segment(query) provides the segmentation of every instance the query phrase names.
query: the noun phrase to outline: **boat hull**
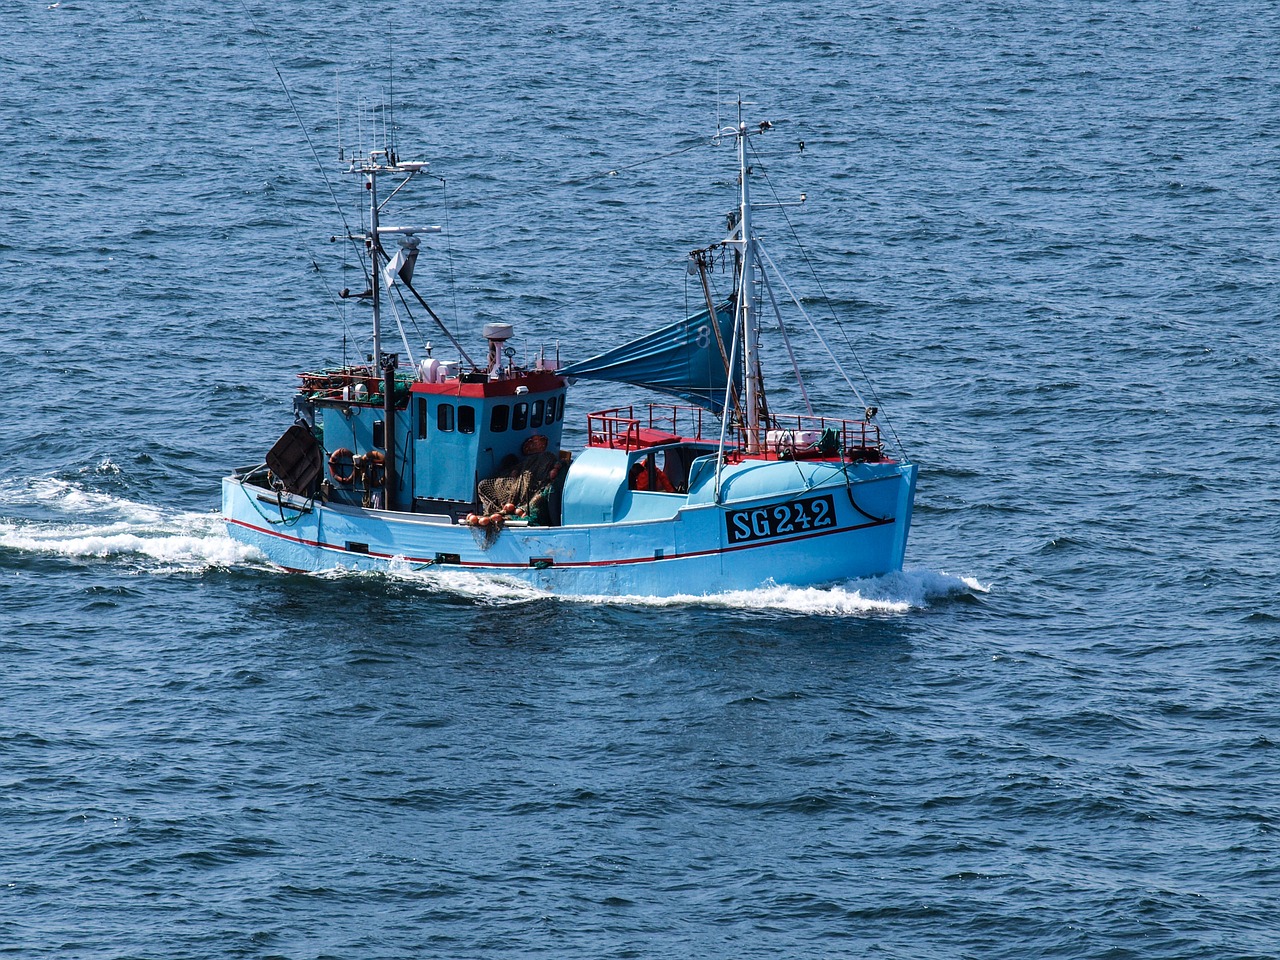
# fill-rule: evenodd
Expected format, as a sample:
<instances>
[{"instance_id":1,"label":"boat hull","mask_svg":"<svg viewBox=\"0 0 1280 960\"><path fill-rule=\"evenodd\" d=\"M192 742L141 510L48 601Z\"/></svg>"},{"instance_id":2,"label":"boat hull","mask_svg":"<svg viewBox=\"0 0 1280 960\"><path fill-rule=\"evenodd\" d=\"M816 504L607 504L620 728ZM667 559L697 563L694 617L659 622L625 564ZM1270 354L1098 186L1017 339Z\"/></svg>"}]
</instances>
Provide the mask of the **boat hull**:
<instances>
[{"instance_id":1,"label":"boat hull","mask_svg":"<svg viewBox=\"0 0 1280 960\"><path fill-rule=\"evenodd\" d=\"M511 577L558 595L659 596L705 595L775 584L814 586L901 570L913 504L916 470L912 464L882 464L827 471L828 483L801 483L796 489L714 503L681 501L670 517L548 527L508 525L498 531L452 523L445 518L321 503L267 490L236 474L223 480L223 514L231 536L262 551L272 563L290 571L456 569L478 574Z\"/></svg>"}]
</instances>

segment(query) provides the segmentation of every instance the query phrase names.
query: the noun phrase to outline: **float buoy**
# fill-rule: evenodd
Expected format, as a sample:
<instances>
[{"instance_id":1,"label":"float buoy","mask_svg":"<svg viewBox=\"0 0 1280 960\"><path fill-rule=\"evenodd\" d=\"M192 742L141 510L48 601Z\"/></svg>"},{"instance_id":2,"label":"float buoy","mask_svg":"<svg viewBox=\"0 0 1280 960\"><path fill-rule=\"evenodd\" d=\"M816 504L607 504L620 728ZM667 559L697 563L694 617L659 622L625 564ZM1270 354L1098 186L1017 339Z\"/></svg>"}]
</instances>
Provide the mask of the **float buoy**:
<instances>
[{"instance_id":1,"label":"float buoy","mask_svg":"<svg viewBox=\"0 0 1280 960\"><path fill-rule=\"evenodd\" d=\"M363 457L366 486L382 486L385 482L385 455L380 451L372 450Z\"/></svg>"}]
</instances>

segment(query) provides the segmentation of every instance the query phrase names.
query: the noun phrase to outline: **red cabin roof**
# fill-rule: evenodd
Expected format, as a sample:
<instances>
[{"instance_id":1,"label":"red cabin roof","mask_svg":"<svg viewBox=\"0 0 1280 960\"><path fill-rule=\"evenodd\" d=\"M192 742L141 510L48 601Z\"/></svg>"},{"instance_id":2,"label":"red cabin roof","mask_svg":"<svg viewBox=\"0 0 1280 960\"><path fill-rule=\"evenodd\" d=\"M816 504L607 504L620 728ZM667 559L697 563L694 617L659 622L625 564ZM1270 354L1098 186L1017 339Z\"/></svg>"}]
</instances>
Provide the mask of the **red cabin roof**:
<instances>
[{"instance_id":1,"label":"red cabin roof","mask_svg":"<svg viewBox=\"0 0 1280 960\"><path fill-rule=\"evenodd\" d=\"M481 380L475 375L465 375L442 382L432 383L416 381L411 386L411 393L479 398L514 396L518 387L525 386L530 394L549 392L566 387L566 380L553 372L535 371L515 375L499 380Z\"/></svg>"}]
</instances>

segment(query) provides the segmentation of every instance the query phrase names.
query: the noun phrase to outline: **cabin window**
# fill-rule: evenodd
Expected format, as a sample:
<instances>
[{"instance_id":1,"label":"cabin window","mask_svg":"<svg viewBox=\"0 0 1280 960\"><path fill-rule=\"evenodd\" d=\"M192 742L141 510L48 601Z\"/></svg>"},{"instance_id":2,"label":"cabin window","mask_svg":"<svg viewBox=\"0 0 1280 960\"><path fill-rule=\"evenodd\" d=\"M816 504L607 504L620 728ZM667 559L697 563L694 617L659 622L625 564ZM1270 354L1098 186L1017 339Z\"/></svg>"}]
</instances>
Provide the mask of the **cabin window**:
<instances>
[{"instance_id":1,"label":"cabin window","mask_svg":"<svg viewBox=\"0 0 1280 960\"><path fill-rule=\"evenodd\" d=\"M549 425L556 421L557 399L555 395L547 399L546 404L545 423Z\"/></svg>"},{"instance_id":2,"label":"cabin window","mask_svg":"<svg viewBox=\"0 0 1280 960\"><path fill-rule=\"evenodd\" d=\"M533 402L530 422L530 426L537 429L543 425L546 405L544 400L538 399Z\"/></svg>"},{"instance_id":3,"label":"cabin window","mask_svg":"<svg viewBox=\"0 0 1280 960\"><path fill-rule=\"evenodd\" d=\"M476 412L474 407L467 405L459 405L457 422L459 432L467 434L471 434L475 433L476 427Z\"/></svg>"},{"instance_id":4,"label":"cabin window","mask_svg":"<svg viewBox=\"0 0 1280 960\"><path fill-rule=\"evenodd\" d=\"M426 439L427 435L427 402L425 398L417 398L417 435L418 439Z\"/></svg>"},{"instance_id":5,"label":"cabin window","mask_svg":"<svg viewBox=\"0 0 1280 960\"><path fill-rule=\"evenodd\" d=\"M437 427L442 432L452 432L454 429L454 408L452 404L441 403L437 410Z\"/></svg>"},{"instance_id":6,"label":"cabin window","mask_svg":"<svg viewBox=\"0 0 1280 960\"><path fill-rule=\"evenodd\" d=\"M524 430L528 425L529 409L529 404L526 402L521 402L514 405L512 421L512 430Z\"/></svg>"},{"instance_id":7,"label":"cabin window","mask_svg":"<svg viewBox=\"0 0 1280 960\"><path fill-rule=\"evenodd\" d=\"M494 433L499 433L507 430L510 410L508 405L501 404L494 407L491 413L490 431Z\"/></svg>"}]
</instances>

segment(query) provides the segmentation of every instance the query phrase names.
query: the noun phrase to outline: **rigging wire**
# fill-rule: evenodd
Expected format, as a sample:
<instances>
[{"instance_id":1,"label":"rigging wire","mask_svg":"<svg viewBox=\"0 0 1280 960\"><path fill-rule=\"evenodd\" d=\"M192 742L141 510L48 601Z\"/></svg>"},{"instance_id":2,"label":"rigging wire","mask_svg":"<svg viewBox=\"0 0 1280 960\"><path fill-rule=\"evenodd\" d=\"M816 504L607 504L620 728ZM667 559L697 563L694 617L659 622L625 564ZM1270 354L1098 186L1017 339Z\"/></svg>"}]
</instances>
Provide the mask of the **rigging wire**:
<instances>
[{"instance_id":1,"label":"rigging wire","mask_svg":"<svg viewBox=\"0 0 1280 960\"><path fill-rule=\"evenodd\" d=\"M444 197L445 237L446 257L448 268L449 284L455 341L459 323L459 314L457 300L457 288L454 265L452 245L452 233L450 223L450 214L451 204L448 191L447 180L441 176L440 180Z\"/></svg>"},{"instance_id":2,"label":"rigging wire","mask_svg":"<svg viewBox=\"0 0 1280 960\"><path fill-rule=\"evenodd\" d=\"M793 369L802 398L808 415L813 417L813 408L805 386L786 326L783 321L773 289L768 277L768 271L761 269L761 278L778 321L779 330ZM757 240L757 250L761 248Z\"/></svg>"},{"instance_id":3,"label":"rigging wire","mask_svg":"<svg viewBox=\"0 0 1280 960\"><path fill-rule=\"evenodd\" d=\"M394 298L387 296L387 302L390 306L403 345L409 360L410 366L416 366L416 362L406 334L404 325L402 321ZM401 294L401 300L403 304L403 297ZM406 308L407 313L407 304L405 304ZM415 321L414 326L417 326Z\"/></svg>"},{"instance_id":4,"label":"rigging wire","mask_svg":"<svg viewBox=\"0 0 1280 960\"><path fill-rule=\"evenodd\" d=\"M599 180L605 180L617 177L620 172L630 170L689 152L714 141L714 137L700 135L686 145L606 170L560 180L543 181L543 187L535 188L526 182L521 188L522 194L526 196L536 195L538 189L574 186L579 186ZM492 199L510 199L510 193L496 190L485 193L472 193L468 196L479 203Z\"/></svg>"},{"instance_id":5,"label":"rigging wire","mask_svg":"<svg viewBox=\"0 0 1280 960\"><path fill-rule=\"evenodd\" d=\"M777 203L785 221L818 289L834 323L841 332L849 351L858 367L862 379L867 383L876 406L883 410L883 406L874 382L868 375L844 325L836 315L834 308L806 248L800 240L797 232L771 180L762 165L763 179ZM884 419L899 451L905 455L905 450L888 415L884 414ZM760 162L760 157L749 140L748 145L757 161ZM854 389L855 397L859 393ZM859 400L865 404L859 395Z\"/></svg>"},{"instance_id":6,"label":"rigging wire","mask_svg":"<svg viewBox=\"0 0 1280 960\"><path fill-rule=\"evenodd\" d=\"M317 257L309 247L307 240L295 223L294 231L299 247L310 262L314 273L318 274L320 282L327 298L339 313L344 333L344 343L347 336L352 335L345 306L347 302L331 288L318 261ZM343 267L344 274L348 266L344 252Z\"/></svg>"},{"instance_id":7,"label":"rigging wire","mask_svg":"<svg viewBox=\"0 0 1280 960\"><path fill-rule=\"evenodd\" d=\"M338 201L335 191L315 146L300 115L290 91L269 48L264 46L264 51L278 79L290 108L309 147L331 198L343 223L345 231L350 238L351 234L345 213ZM247 4L246 0L239 1L255 32L265 37L268 35L261 29ZM361 262L367 279L369 279L368 271Z\"/></svg>"},{"instance_id":8,"label":"rigging wire","mask_svg":"<svg viewBox=\"0 0 1280 960\"><path fill-rule=\"evenodd\" d=\"M860 403L865 407L866 402L839 363L839 361L801 304L797 295L793 292L767 252L757 240L756 248L768 264L810 327L818 341L825 349L848 386Z\"/></svg>"},{"instance_id":9,"label":"rigging wire","mask_svg":"<svg viewBox=\"0 0 1280 960\"><path fill-rule=\"evenodd\" d=\"M587 175L557 182L556 186L571 186L584 184L595 180L616 177L620 171L632 169L665 159L686 153L710 142L712 138L699 136L692 143L667 152L646 158L599 173Z\"/></svg>"}]
</instances>

